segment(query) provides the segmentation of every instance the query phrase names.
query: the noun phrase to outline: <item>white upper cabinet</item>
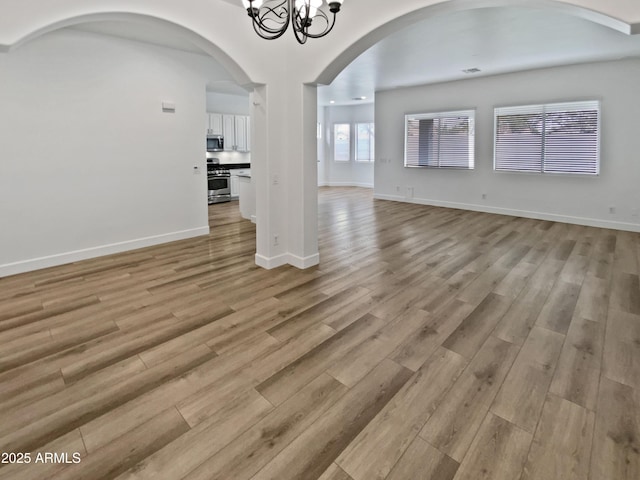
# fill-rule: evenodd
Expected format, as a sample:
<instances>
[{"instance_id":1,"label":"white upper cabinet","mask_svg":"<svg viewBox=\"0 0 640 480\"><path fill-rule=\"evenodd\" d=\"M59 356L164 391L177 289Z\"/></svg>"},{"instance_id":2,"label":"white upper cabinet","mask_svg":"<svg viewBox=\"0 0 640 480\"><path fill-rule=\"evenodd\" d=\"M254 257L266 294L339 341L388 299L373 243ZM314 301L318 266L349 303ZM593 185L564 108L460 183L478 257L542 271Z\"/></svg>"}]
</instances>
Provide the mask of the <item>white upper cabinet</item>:
<instances>
[{"instance_id":1,"label":"white upper cabinet","mask_svg":"<svg viewBox=\"0 0 640 480\"><path fill-rule=\"evenodd\" d=\"M222 117L222 133L224 137L224 151L233 151L237 150L236 145L235 120L235 116L223 114Z\"/></svg>"},{"instance_id":2,"label":"white upper cabinet","mask_svg":"<svg viewBox=\"0 0 640 480\"><path fill-rule=\"evenodd\" d=\"M209 120L209 126L207 134L212 135L223 135L223 122L222 118L223 118L222 114L213 113L208 114Z\"/></svg>"},{"instance_id":3,"label":"white upper cabinet","mask_svg":"<svg viewBox=\"0 0 640 480\"><path fill-rule=\"evenodd\" d=\"M245 116L235 116L235 130L236 150L242 152L248 151L247 142L247 123L248 118Z\"/></svg>"},{"instance_id":4,"label":"white upper cabinet","mask_svg":"<svg viewBox=\"0 0 640 480\"><path fill-rule=\"evenodd\" d=\"M224 138L224 151L228 151L249 152L251 148L250 137L250 116L214 113L208 113L208 122L207 135L222 135Z\"/></svg>"}]
</instances>

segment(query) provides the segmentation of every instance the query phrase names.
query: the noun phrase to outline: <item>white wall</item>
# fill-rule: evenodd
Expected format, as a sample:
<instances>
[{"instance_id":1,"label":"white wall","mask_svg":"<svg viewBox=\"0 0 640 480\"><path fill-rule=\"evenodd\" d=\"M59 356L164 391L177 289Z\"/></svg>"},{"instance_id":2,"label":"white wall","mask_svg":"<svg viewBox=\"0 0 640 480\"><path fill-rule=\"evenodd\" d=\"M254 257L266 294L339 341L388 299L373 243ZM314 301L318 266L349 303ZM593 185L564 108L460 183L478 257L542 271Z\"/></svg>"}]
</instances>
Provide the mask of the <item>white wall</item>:
<instances>
[{"instance_id":1,"label":"white wall","mask_svg":"<svg viewBox=\"0 0 640 480\"><path fill-rule=\"evenodd\" d=\"M382 92L376 94L376 148L375 197L562 221L574 223L640 231L640 136L637 131L640 105L637 83L640 76L640 59L562 67ZM598 177L507 173L493 172L493 107L576 100L582 99L601 99L601 173ZM476 107L476 168L472 171L423 169L407 169L403 167L404 143L404 117L406 113L431 112L465 109ZM609 213L609 206L616 206L615 214ZM482 193L488 194L486 200L482 200Z\"/></svg>"},{"instance_id":2,"label":"white wall","mask_svg":"<svg viewBox=\"0 0 640 480\"><path fill-rule=\"evenodd\" d=\"M354 106L332 106L324 107L323 137L321 141L324 147L323 166L320 171L325 175L319 179L319 185L338 186L350 186L373 187L374 179L374 163L355 162L355 133L352 127L351 142L351 162L335 162L333 156L333 125L339 123L349 123L349 124L374 122L374 103Z\"/></svg>"},{"instance_id":3,"label":"white wall","mask_svg":"<svg viewBox=\"0 0 640 480\"><path fill-rule=\"evenodd\" d=\"M250 109L249 94L245 95L238 95L214 92L207 92L207 112L232 114L237 115L250 115Z\"/></svg>"},{"instance_id":4,"label":"white wall","mask_svg":"<svg viewBox=\"0 0 640 480\"><path fill-rule=\"evenodd\" d=\"M205 86L218 72L209 68L211 61L208 57L85 32L63 30L45 36L9 53L0 55L0 223L0 276L99 255L208 233L203 123L206 103ZM161 101L175 102L176 113L162 113Z\"/></svg>"}]
</instances>

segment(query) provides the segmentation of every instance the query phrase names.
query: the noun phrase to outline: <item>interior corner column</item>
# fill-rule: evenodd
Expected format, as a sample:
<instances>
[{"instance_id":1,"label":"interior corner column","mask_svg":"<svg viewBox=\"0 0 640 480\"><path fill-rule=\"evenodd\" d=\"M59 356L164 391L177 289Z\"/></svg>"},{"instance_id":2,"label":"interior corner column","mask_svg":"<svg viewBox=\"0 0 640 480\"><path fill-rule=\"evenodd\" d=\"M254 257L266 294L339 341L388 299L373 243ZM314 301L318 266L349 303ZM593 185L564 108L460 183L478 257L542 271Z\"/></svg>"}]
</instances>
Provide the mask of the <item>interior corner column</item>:
<instances>
[{"instance_id":1,"label":"interior corner column","mask_svg":"<svg viewBox=\"0 0 640 480\"><path fill-rule=\"evenodd\" d=\"M296 101L292 99L288 116L290 123L288 128L289 136L287 143L289 154L287 158L289 204L290 208L289 217L289 263L301 269L307 268L319 264L318 239L317 137L317 86L299 84L299 96Z\"/></svg>"},{"instance_id":2,"label":"interior corner column","mask_svg":"<svg viewBox=\"0 0 640 480\"><path fill-rule=\"evenodd\" d=\"M265 268L274 268L288 263L299 268L307 268L319 263L317 230L317 141L316 137L317 105L316 87L305 85L292 79L288 79L255 88L252 98L252 173L256 189L256 264Z\"/></svg>"}]
</instances>

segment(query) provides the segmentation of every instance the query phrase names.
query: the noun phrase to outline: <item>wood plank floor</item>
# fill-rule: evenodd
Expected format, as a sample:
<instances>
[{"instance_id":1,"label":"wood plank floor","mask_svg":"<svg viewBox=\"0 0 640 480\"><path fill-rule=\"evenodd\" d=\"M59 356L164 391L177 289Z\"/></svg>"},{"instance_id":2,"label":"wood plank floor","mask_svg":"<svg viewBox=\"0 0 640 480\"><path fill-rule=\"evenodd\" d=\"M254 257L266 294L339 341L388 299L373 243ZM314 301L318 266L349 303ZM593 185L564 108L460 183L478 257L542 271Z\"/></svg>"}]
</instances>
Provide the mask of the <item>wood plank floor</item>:
<instances>
[{"instance_id":1,"label":"wood plank floor","mask_svg":"<svg viewBox=\"0 0 640 480\"><path fill-rule=\"evenodd\" d=\"M0 451L31 456L2 457L0 479L177 479L470 480L635 480L640 479L640 235L551 222L375 200L368 189L321 188L319 204L320 266L303 271L287 266L269 272L254 266L255 226L239 216L237 202L210 206L211 235L203 237L0 279Z\"/></svg>"}]
</instances>

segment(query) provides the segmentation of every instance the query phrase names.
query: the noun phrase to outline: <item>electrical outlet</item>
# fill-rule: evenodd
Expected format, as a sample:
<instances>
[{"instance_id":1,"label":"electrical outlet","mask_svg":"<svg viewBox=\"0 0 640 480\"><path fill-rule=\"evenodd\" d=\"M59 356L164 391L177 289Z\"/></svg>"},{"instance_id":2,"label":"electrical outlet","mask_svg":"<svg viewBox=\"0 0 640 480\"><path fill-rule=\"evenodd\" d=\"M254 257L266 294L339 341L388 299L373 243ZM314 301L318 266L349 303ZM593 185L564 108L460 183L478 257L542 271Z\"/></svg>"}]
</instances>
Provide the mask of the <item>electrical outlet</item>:
<instances>
[{"instance_id":1,"label":"electrical outlet","mask_svg":"<svg viewBox=\"0 0 640 480\"><path fill-rule=\"evenodd\" d=\"M486 193L482 193L482 199L487 199L487 195Z\"/></svg>"},{"instance_id":2,"label":"electrical outlet","mask_svg":"<svg viewBox=\"0 0 640 480\"><path fill-rule=\"evenodd\" d=\"M273 234L273 244L274 246L278 246L279 244L279 237L276 233L274 236Z\"/></svg>"},{"instance_id":3,"label":"electrical outlet","mask_svg":"<svg viewBox=\"0 0 640 480\"><path fill-rule=\"evenodd\" d=\"M609 213L611 214L615 214L616 212L616 207L614 206L610 206L609 209Z\"/></svg>"},{"instance_id":4,"label":"electrical outlet","mask_svg":"<svg viewBox=\"0 0 640 480\"><path fill-rule=\"evenodd\" d=\"M411 186L407 186L406 188L406 192L407 198L413 198L414 192L414 188Z\"/></svg>"},{"instance_id":5,"label":"electrical outlet","mask_svg":"<svg viewBox=\"0 0 640 480\"><path fill-rule=\"evenodd\" d=\"M273 177L273 185L279 185L280 181L279 179L279 175L278 174L274 174Z\"/></svg>"},{"instance_id":6,"label":"electrical outlet","mask_svg":"<svg viewBox=\"0 0 640 480\"><path fill-rule=\"evenodd\" d=\"M400 191L400 187L398 184L396 187L396 192L399 193Z\"/></svg>"}]
</instances>

